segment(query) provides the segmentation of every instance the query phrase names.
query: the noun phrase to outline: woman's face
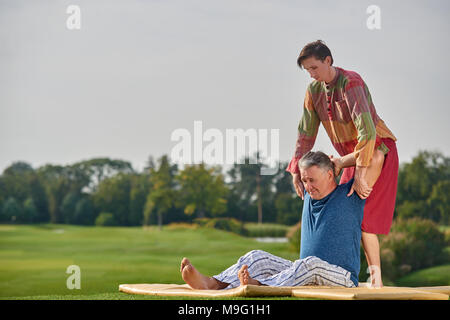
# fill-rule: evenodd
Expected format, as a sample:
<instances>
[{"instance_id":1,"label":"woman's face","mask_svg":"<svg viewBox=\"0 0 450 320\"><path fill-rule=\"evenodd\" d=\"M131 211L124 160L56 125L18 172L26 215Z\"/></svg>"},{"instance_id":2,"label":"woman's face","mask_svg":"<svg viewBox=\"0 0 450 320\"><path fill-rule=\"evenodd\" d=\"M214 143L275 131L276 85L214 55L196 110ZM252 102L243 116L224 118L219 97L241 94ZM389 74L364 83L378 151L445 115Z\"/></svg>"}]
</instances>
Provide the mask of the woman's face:
<instances>
[{"instance_id":1,"label":"woman's face","mask_svg":"<svg viewBox=\"0 0 450 320\"><path fill-rule=\"evenodd\" d=\"M329 75L331 62L331 58L332 57L328 56L322 61L317 59L313 56L311 56L303 61L302 64L303 68L310 74L311 78L313 78L318 81L325 81L324 79Z\"/></svg>"}]
</instances>

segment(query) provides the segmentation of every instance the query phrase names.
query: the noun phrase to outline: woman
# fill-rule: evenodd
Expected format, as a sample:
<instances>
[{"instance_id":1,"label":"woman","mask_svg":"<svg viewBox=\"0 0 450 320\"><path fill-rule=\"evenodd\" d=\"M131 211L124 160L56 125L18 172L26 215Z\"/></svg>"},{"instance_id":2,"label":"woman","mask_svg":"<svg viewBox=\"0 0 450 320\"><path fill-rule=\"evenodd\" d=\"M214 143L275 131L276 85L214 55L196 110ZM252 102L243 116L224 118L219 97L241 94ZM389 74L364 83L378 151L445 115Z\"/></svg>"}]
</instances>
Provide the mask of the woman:
<instances>
[{"instance_id":1,"label":"woman","mask_svg":"<svg viewBox=\"0 0 450 320\"><path fill-rule=\"evenodd\" d=\"M398 158L396 146L396 138L377 114L368 88L358 73L333 66L333 60L330 49L319 40L308 44L303 48L297 61L299 67L306 70L315 80L309 84L306 92L302 117L299 123L295 154L286 170L291 172L296 193L303 199L304 188L300 178L298 162L301 157L313 148L320 123L323 125L334 147L342 158L332 158L338 172L344 168L340 184L347 182L354 177L353 185L349 195L354 192L366 201L362 226L362 243L370 270L372 286L382 287L380 254L378 234L388 234L392 223L397 188L398 166ZM380 161L374 161L380 157L385 158Z\"/></svg>"}]
</instances>

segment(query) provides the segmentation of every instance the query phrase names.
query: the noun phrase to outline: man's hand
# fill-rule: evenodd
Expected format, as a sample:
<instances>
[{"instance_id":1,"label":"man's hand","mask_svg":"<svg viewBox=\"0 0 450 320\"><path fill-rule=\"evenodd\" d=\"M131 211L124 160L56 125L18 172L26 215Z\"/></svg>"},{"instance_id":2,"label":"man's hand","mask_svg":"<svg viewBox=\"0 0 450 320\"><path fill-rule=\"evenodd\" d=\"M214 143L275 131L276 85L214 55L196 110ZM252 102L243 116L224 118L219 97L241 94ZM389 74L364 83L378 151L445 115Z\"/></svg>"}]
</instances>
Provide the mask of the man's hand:
<instances>
[{"instance_id":1,"label":"man's hand","mask_svg":"<svg viewBox=\"0 0 450 320\"><path fill-rule=\"evenodd\" d=\"M349 194L348 192L347 196L351 196L355 191L358 194L361 199L365 199L368 198L373 188L368 185L365 176L367 169L367 167L362 167L356 166L355 172L354 181L351 188Z\"/></svg>"},{"instance_id":2,"label":"man's hand","mask_svg":"<svg viewBox=\"0 0 450 320\"><path fill-rule=\"evenodd\" d=\"M300 174L294 174L296 173L292 174L293 178L293 184L296 192L298 196L302 198L303 201L304 199L304 187L302 182L300 178Z\"/></svg>"},{"instance_id":3,"label":"man's hand","mask_svg":"<svg viewBox=\"0 0 450 320\"><path fill-rule=\"evenodd\" d=\"M335 159L333 155L330 155L329 157L332 162L333 162L335 170L335 176L338 177L343 167L342 160L343 159L339 157Z\"/></svg>"}]
</instances>

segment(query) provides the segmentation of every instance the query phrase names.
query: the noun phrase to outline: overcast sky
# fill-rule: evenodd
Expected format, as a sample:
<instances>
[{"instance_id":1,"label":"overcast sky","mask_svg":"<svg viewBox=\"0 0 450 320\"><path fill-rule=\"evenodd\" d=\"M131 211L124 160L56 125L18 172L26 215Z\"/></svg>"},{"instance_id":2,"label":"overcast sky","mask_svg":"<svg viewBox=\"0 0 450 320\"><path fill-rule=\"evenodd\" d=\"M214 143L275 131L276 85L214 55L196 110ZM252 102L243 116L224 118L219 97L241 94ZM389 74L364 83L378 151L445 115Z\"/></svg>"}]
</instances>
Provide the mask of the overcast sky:
<instances>
[{"instance_id":1,"label":"overcast sky","mask_svg":"<svg viewBox=\"0 0 450 320\"><path fill-rule=\"evenodd\" d=\"M225 129L279 129L280 160L287 161L292 157L306 88L311 78L297 67L296 58L304 44L319 39L323 39L332 51L335 66L358 72L368 85L378 114L397 137L400 162L409 161L420 149L438 150L449 156L449 38L450 1L323 1L262 1L118 0L23 1L15 0L0 0L0 172L16 161L26 161L36 168L47 163L65 165L97 157L106 157L130 161L136 170L141 170L150 155L157 157L170 153L176 143L171 140L171 133L183 127L194 135L194 120L202 121L203 129L216 128L225 134ZM69 5L78 5L81 11L81 29L69 30L66 23L71 14L65 13ZM380 7L381 29L370 30L365 23L371 15L365 11L371 4ZM314 149L336 154L322 126Z\"/></svg>"}]
</instances>

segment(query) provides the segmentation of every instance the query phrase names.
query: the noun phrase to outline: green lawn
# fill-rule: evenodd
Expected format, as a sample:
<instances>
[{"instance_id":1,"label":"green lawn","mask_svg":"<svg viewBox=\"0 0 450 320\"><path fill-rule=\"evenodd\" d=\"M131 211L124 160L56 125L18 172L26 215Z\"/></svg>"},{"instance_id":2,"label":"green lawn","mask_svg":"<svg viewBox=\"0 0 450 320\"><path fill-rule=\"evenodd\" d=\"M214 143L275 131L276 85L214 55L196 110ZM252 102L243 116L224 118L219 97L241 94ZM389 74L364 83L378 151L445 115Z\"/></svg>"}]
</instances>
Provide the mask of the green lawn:
<instances>
[{"instance_id":1,"label":"green lawn","mask_svg":"<svg viewBox=\"0 0 450 320\"><path fill-rule=\"evenodd\" d=\"M443 265L441 266L437 266L413 272L401 278L396 281L396 285L401 286L446 286L444 285L450 286L450 265Z\"/></svg>"},{"instance_id":2,"label":"green lawn","mask_svg":"<svg viewBox=\"0 0 450 320\"><path fill-rule=\"evenodd\" d=\"M267 223L260 224L256 223L246 223L245 226L249 233L248 236L251 237L285 237L287 232L292 227L279 224Z\"/></svg>"},{"instance_id":3,"label":"green lawn","mask_svg":"<svg viewBox=\"0 0 450 320\"><path fill-rule=\"evenodd\" d=\"M236 262L238 257L253 249L261 249L294 261L299 253L289 250L289 245L285 243L259 243L254 240L218 230L204 228L192 229L164 227L161 232L155 227L144 229L140 227L131 228L117 227L84 227L65 225L46 225L32 226L0 225L0 298L59 299L162 299L157 297L130 295L118 292L118 285L124 283L183 283L179 270L180 261L186 255L203 274L214 275ZM68 290L66 280L70 275L65 273L68 265L78 265L81 270L81 289Z\"/></svg>"},{"instance_id":4,"label":"green lawn","mask_svg":"<svg viewBox=\"0 0 450 320\"><path fill-rule=\"evenodd\" d=\"M164 297L133 295L118 292L118 285L124 283L169 283L180 284L184 283L179 272L180 261L186 255L202 273L209 275L217 274L229 266L235 263L238 257L253 249L261 249L291 260L298 259L298 252L290 251L288 243L263 243L231 233L207 228L165 227L160 232L156 226L145 229L138 227L131 228L119 227L85 227L65 225L0 225L0 299L72 299L105 300L126 299L130 300L153 299L193 299L186 297ZM394 285L405 286L417 286L450 285L450 265L444 265L414 272L396 281ZM67 277L66 270L69 265L78 265L81 270L81 289L68 289L66 285ZM280 299L298 299L284 297ZM246 298L232 298L237 300Z\"/></svg>"}]
</instances>

